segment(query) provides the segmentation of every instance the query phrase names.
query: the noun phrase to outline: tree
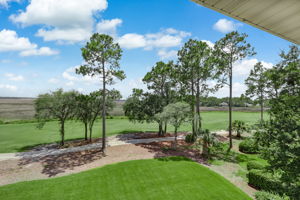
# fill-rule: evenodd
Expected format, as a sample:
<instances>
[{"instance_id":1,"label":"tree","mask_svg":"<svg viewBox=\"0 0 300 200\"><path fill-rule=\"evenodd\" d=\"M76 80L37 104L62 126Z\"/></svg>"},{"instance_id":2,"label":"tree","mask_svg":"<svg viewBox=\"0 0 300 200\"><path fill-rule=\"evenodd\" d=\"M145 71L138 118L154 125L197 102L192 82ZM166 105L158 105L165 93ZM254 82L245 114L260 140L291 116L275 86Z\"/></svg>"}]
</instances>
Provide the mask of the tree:
<instances>
[{"instance_id":1,"label":"tree","mask_svg":"<svg viewBox=\"0 0 300 200\"><path fill-rule=\"evenodd\" d=\"M252 97L256 97L256 99L259 103L261 108L261 124L263 121L264 104L266 89L267 91L267 79L265 74L266 70L262 64L263 63L259 62L255 64L254 69L253 68L250 72L250 74L248 77L245 81L245 83L248 88L246 91L246 95Z\"/></svg>"},{"instance_id":2,"label":"tree","mask_svg":"<svg viewBox=\"0 0 300 200\"><path fill-rule=\"evenodd\" d=\"M242 133L247 131L248 129L248 128L245 122L240 120L235 120L234 122L233 120L232 126L232 130L236 132L238 138L241 138L241 135Z\"/></svg>"},{"instance_id":3,"label":"tree","mask_svg":"<svg viewBox=\"0 0 300 200\"><path fill-rule=\"evenodd\" d=\"M215 46L217 53L218 56L222 58L224 65L219 65L220 69L218 70L223 71L223 78L224 82L223 83L229 86L229 141L230 145L229 146L229 151L232 147L232 91L233 69L233 65L235 62L245 58L248 56L251 56L255 54L254 50L249 43L246 42L247 35L245 34L241 34L236 31L229 33L218 41L216 42Z\"/></svg>"},{"instance_id":4,"label":"tree","mask_svg":"<svg viewBox=\"0 0 300 200\"><path fill-rule=\"evenodd\" d=\"M52 119L58 119L60 126L61 143L62 147L64 145L65 131L65 121L74 117L75 114L74 109L76 109L76 100L77 92L73 91L65 92L61 89L59 89L59 90L52 92L44 94L40 94L36 100L35 101L35 107L36 113L35 117L37 118L39 122L38 127L42 128L47 120Z\"/></svg>"},{"instance_id":5,"label":"tree","mask_svg":"<svg viewBox=\"0 0 300 200\"><path fill-rule=\"evenodd\" d=\"M206 130L201 131L200 136L201 134L202 142L202 155L207 158L209 158L210 154L210 149L216 142L216 138L215 134L211 134L209 130L208 129L204 129Z\"/></svg>"},{"instance_id":6,"label":"tree","mask_svg":"<svg viewBox=\"0 0 300 200\"><path fill-rule=\"evenodd\" d=\"M174 129L175 141L174 146L176 149L177 143L177 133L178 129L182 124L183 122L187 120L187 119L190 115L190 108L189 104L181 102L177 102L177 103L170 104L165 107L164 108L162 113L158 115L160 115L160 118L165 120L172 125L173 125L175 130Z\"/></svg>"},{"instance_id":7,"label":"tree","mask_svg":"<svg viewBox=\"0 0 300 200\"><path fill-rule=\"evenodd\" d=\"M200 97L205 96L210 92L214 91L218 85L214 87L209 87L208 82L210 80L217 79L218 75L219 75L216 70L217 62L213 49L208 46L206 42L199 41L191 39L178 51L178 56L179 64L174 70L176 74L177 80L181 85L182 90L184 90L186 96L191 95L189 101L191 105L191 110L195 120L192 121L193 135L200 131L202 124L201 125L200 104Z\"/></svg>"},{"instance_id":8,"label":"tree","mask_svg":"<svg viewBox=\"0 0 300 200\"><path fill-rule=\"evenodd\" d=\"M284 184L288 195L297 200L300 195L300 150L300 73L300 49L296 46L291 46L288 53L283 52L280 54L282 61L277 64L274 71L277 70L277 76L268 76L270 85L276 85L276 94L270 101L270 108L269 112L271 117L270 121L265 125L265 129L261 131L256 135L262 148L262 156L269 162L271 170L277 172L279 171L281 176L281 180Z\"/></svg>"},{"instance_id":9,"label":"tree","mask_svg":"<svg viewBox=\"0 0 300 200\"><path fill-rule=\"evenodd\" d=\"M77 119L83 122L85 126L85 138L87 141L87 132L89 132L89 139L91 142L92 138L92 131L94 124L95 121L102 111L102 100L103 90L99 90L101 91L96 91L92 92L88 95L80 94L76 97L77 103L76 115ZM119 91L115 90L109 90L111 91L107 91L106 112L111 111L114 107L116 105L115 101L121 99L121 96Z\"/></svg>"},{"instance_id":10,"label":"tree","mask_svg":"<svg viewBox=\"0 0 300 200\"><path fill-rule=\"evenodd\" d=\"M161 61L156 63L154 67L152 67L151 71L146 74L143 79L143 82L147 84L148 89L152 91L154 95L160 95L162 102L161 100L162 107L163 107L174 101L175 96L175 92L172 88L174 87L174 83L172 79L172 69L174 65L172 61L165 63ZM165 122L165 126L163 131L162 134L166 133L167 129L167 125Z\"/></svg>"},{"instance_id":11,"label":"tree","mask_svg":"<svg viewBox=\"0 0 300 200\"><path fill-rule=\"evenodd\" d=\"M77 106L76 113L76 119L80 121L84 124L85 129L85 140L88 140L88 124L92 110L90 109L91 107L89 104L90 97L89 95L79 94L76 97L76 108Z\"/></svg>"},{"instance_id":12,"label":"tree","mask_svg":"<svg viewBox=\"0 0 300 200\"><path fill-rule=\"evenodd\" d=\"M125 102L123 106L124 114L128 117L130 121L136 122L137 121L142 123L145 122L149 123L154 121L158 123L159 127L158 134L159 136L163 134L163 123L165 123L155 116L158 113L162 112L163 108L162 100L163 102L163 100L161 96L157 94L153 94L148 92L144 93L143 90L139 89L133 89L133 93Z\"/></svg>"},{"instance_id":13,"label":"tree","mask_svg":"<svg viewBox=\"0 0 300 200\"><path fill-rule=\"evenodd\" d=\"M119 44L113 42L113 38L107 35L95 33L91 36L90 40L85 47L81 49L83 58L84 58L85 64L81 66L76 71L76 73L84 75L97 76L103 80L101 82L103 87L102 104L102 151L105 152L106 144L106 95L107 91L105 86L113 84L114 79L124 80L125 76L124 72L120 70L119 62L121 58L122 51Z\"/></svg>"}]
</instances>

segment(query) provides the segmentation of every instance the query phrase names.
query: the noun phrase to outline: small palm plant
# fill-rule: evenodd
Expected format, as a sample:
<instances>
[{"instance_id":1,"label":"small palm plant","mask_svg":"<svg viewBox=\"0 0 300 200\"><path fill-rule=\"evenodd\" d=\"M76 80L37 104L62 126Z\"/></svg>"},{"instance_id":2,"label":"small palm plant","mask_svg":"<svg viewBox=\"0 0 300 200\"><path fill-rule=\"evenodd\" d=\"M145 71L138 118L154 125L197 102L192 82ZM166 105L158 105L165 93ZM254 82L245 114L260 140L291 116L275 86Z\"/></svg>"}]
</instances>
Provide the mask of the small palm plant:
<instances>
[{"instance_id":1,"label":"small palm plant","mask_svg":"<svg viewBox=\"0 0 300 200\"><path fill-rule=\"evenodd\" d=\"M235 120L232 125L232 130L236 132L238 138L241 138L241 134L247 131L248 131L248 127L246 123L243 121L239 120Z\"/></svg>"},{"instance_id":2,"label":"small palm plant","mask_svg":"<svg viewBox=\"0 0 300 200\"><path fill-rule=\"evenodd\" d=\"M209 158L210 154L210 151L211 147L215 145L217 141L216 139L216 135L211 133L208 129L207 129L200 131L201 133L200 132L200 136L202 143L202 155L207 158Z\"/></svg>"}]
</instances>

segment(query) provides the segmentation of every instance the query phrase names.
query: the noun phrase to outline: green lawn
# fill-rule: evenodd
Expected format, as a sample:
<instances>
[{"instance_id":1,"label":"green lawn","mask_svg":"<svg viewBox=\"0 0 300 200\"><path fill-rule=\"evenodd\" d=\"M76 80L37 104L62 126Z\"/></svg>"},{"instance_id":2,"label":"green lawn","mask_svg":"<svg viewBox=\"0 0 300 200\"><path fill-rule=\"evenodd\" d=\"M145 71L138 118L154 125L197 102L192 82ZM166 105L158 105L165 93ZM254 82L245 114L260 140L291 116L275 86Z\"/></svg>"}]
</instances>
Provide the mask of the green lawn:
<instances>
[{"instance_id":1,"label":"green lawn","mask_svg":"<svg viewBox=\"0 0 300 200\"><path fill-rule=\"evenodd\" d=\"M52 143L60 140L59 129L58 123L54 121L48 122L42 130L37 129L35 123L13 124L8 124L0 125L0 153L16 152L23 151L28 147L44 143ZM107 119L107 135L120 134L120 133L144 131L157 131L157 124L153 123L149 124L145 123L132 123L125 119ZM228 113L226 112L203 112L202 115L204 128L207 128L211 130L227 129ZM79 122L69 121L66 125L66 131L65 136L68 141L68 139L83 138L83 125ZM260 114L257 112L233 112L233 119L238 119L251 123L258 122ZM100 137L101 133L101 122L96 122L93 132L94 137ZM181 131L190 131L191 128L190 124L185 124L181 129ZM174 131L171 126L168 131Z\"/></svg>"},{"instance_id":2,"label":"green lawn","mask_svg":"<svg viewBox=\"0 0 300 200\"><path fill-rule=\"evenodd\" d=\"M131 161L110 165L80 173L63 177L53 179L24 182L0 187L0 199L11 200L31 200L35 199L52 200L56 199L71 200L98 200L102 199L109 200L115 199L126 200L139 200L143 199L168 200L191 200L195 199L200 200L214 200L218 199L227 200L246 200L251 198L224 178L209 169L194 162L181 157L173 157L169 158L145 160Z\"/></svg>"}]
</instances>

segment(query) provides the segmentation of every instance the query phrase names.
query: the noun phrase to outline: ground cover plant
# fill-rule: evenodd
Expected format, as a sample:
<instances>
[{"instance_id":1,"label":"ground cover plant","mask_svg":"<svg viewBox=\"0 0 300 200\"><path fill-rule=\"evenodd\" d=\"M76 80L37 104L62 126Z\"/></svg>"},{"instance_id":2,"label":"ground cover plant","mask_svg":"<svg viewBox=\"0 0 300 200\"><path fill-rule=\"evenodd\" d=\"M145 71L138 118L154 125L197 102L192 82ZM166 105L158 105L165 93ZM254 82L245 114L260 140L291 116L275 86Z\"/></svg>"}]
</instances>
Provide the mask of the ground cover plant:
<instances>
[{"instance_id":1,"label":"ground cover plant","mask_svg":"<svg viewBox=\"0 0 300 200\"><path fill-rule=\"evenodd\" d=\"M36 128L37 123L4 124L0 125L0 152L3 153L24 151L30 147L40 144L57 142L60 141L60 135L58 134L59 128L57 121L50 121L52 122L47 122L42 130ZM133 123L124 117L116 117L112 119L107 119L107 136L125 133L146 131L157 132L158 130L158 123ZM227 112L219 112L202 112L202 116L203 128L211 130L225 130L227 126ZM84 126L81 122L71 121L67 121L65 125L65 140L84 138ZM244 121L250 124L254 124L259 117L259 112L234 112L233 117ZM93 128L93 137L96 138L101 136L101 124L99 120L97 120ZM190 131L191 127L190 123L182 125L178 131ZM174 127L170 127L169 131L173 131Z\"/></svg>"},{"instance_id":2,"label":"ground cover plant","mask_svg":"<svg viewBox=\"0 0 300 200\"><path fill-rule=\"evenodd\" d=\"M75 198L83 200L104 199L108 200L113 199L133 200L136 199L161 199L165 200L172 199L186 199L213 200L221 198L224 200L245 200L252 199L224 178L209 169L183 157L168 157L166 158L131 161L109 165L77 174L53 179L24 182L0 187L0 199L13 200L42 199L46 200L55 199L62 199L66 200Z\"/></svg>"}]
</instances>

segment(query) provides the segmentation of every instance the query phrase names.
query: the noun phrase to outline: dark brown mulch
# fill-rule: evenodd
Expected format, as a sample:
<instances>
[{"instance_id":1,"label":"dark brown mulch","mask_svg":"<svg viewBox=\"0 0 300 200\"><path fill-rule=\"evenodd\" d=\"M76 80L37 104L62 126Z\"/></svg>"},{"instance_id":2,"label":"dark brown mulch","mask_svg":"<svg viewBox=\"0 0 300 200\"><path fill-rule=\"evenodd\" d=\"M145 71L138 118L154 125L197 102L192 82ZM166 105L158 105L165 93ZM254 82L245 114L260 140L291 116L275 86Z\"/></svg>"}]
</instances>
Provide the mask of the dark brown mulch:
<instances>
[{"instance_id":1,"label":"dark brown mulch","mask_svg":"<svg viewBox=\"0 0 300 200\"><path fill-rule=\"evenodd\" d=\"M193 145L187 143L183 140L179 140L175 149L172 142L171 141L161 142L155 142L144 144L137 144L137 145L147 149L151 152L152 152L156 153L155 158L159 158L169 156L181 156L186 157L199 163L205 164L208 165L207 159L204 158L199 150L200 149L193 148Z\"/></svg>"},{"instance_id":2,"label":"dark brown mulch","mask_svg":"<svg viewBox=\"0 0 300 200\"><path fill-rule=\"evenodd\" d=\"M21 166L30 164L36 162L41 162L43 167L42 173L47 175L48 177L52 177L57 175L57 174L65 172L67 170L71 170L75 168L76 167L84 165L90 163L103 157L103 153L98 149L93 149L95 150L87 150L79 152L74 152L57 155L51 155L43 157L33 158L24 158L19 161L18 165Z\"/></svg>"}]
</instances>

